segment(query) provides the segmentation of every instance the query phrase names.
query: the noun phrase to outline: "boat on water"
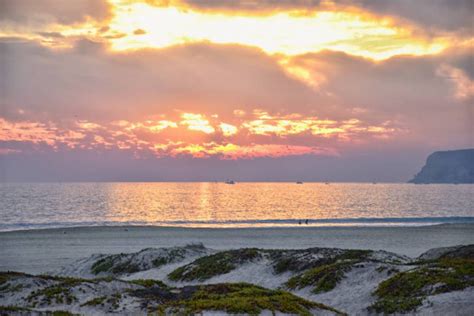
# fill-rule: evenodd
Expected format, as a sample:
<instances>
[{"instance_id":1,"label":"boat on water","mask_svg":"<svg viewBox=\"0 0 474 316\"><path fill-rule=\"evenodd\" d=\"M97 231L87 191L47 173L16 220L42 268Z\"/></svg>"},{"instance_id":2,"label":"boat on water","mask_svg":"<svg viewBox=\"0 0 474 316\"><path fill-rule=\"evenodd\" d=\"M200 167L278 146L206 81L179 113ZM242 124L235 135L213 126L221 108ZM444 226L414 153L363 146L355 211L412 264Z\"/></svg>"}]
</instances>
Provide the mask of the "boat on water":
<instances>
[{"instance_id":1,"label":"boat on water","mask_svg":"<svg viewBox=\"0 0 474 316\"><path fill-rule=\"evenodd\" d=\"M235 184L235 181L231 180L227 180L226 179L225 184L231 184L231 185Z\"/></svg>"}]
</instances>

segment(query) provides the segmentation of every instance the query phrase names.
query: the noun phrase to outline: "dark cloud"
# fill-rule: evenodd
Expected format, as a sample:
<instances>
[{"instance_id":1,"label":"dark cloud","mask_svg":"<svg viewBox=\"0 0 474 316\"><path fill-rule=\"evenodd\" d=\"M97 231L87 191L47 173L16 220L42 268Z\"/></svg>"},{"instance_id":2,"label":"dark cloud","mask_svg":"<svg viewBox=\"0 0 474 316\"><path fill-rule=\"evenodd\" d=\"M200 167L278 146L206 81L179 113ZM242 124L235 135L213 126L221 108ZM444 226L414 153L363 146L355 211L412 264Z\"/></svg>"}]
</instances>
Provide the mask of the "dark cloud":
<instances>
[{"instance_id":1,"label":"dark cloud","mask_svg":"<svg viewBox=\"0 0 474 316\"><path fill-rule=\"evenodd\" d=\"M394 0L390 1L370 0L350 0L345 2L354 4L379 14L392 16L396 16L410 20L415 23L428 28L442 29L452 31L463 29L471 35L474 29L474 1L470 0Z\"/></svg>"},{"instance_id":2,"label":"dark cloud","mask_svg":"<svg viewBox=\"0 0 474 316\"><path fill-rule=\"evenodd\" d=\"M111 13L111 9L106 0L74 0L70 1L58 0L0 0L0 21L3 26L10 24L24 26L39 26L52 23L67 24L72 24L82 22L89 18L97 20L103 20L109 17Z\"/></svg>"},{"instance_id":3,"label":"dark cloud","mask_svg":"<svg viewBox=\"0 0 474 316\"><path fill-rule=\"evenodd\" d=\"M146 116L168 113L177 109L184 111L224 115L232 113L234 109L250 110L263 107L272 111L291 111L314 110L325 111L318 93L296 80L289 77L274 60L258 50L237 46L223 46L207 44L174 47L161 50L144 50L132 52L109 54L103 45L86 40L80 40L72 51L54 51L29 42L11 43L0 43L0 47L6 68L7 90L4 98L12 108L21 107L30 109L36 114L62 117L76 115L92 118L121 119L125 117L131 119L140 119Z\"/></svg>"}]
</instances>

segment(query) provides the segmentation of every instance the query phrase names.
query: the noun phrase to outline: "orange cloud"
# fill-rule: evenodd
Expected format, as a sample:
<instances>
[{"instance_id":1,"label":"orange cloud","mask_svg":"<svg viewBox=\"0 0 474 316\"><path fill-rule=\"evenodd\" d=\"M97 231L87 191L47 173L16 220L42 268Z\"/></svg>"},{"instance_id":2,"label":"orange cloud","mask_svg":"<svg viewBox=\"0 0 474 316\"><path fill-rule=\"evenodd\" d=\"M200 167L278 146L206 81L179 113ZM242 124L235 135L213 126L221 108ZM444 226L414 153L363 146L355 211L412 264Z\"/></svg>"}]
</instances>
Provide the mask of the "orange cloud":
<instances>
[{"instance_id":1,"label":"orange cloud","mask_svg":"<svg viewBox=\"0 0 474 316\"><path fill-rule=\"evenodd\" d=\"M225 123L220 123L219 126L224 136L230 136L235 135L238 131L237 127L236 127L233 125Z\"/></svg>"},{"instance_id":2,"label":"orange cloud","mask_svg":"<svg viewBox=\"0 0 474 316\"><path fill-rule=\"evenodd\" d=\"M211 126L209 122L203 115L199 114L187 113L183 113L181 116L182 119L179 124L186 125L189 130L200 131L204 133L209 134L214 133L215 131L214 127Z\"/></svg>"},{"instance_id":3,"label":"orange cloud","mask_svg":"<svg viewBox=\"0 0 474 316\"><path fill-rule=\"evenodd\" d=\"M303 117L298 114L294 114L282 116L270 116L267 112L261 111L255 111L256 119L245 122L242 126L246 128L251 133L257 135L262 135L266 136L273 135L284 137L305 133L309 133L313 135L327 137L336 136L342 138L348 138L358 133L389 134L395 133L397 130L394 128L386 126L373 126L365 124L357 119L344 120L339 122L334 120L324 120L313 117Z\"/></svg>"},{"instance_id":4,"label":"orange cloud","mask_svg":"<svg viewBox=\"0 0 474 316\"><path fill-rule=\"evenodd\" d=\"M302 155L336 154L337 142L341 141L362 140L372 135L377 138L391 138L400 131L388 121L380 125L367 124L357 119L339 121L331 120L322 120L315 117L306 117L296 113L282 116L272 115L260 110L255 110L250 118L234 117L235 122L241 122L237 125L221 122L214 116L212 123L203 114L183 113L179 122L163 119L156 120L150 119L139 122L120 120L104 124L82 120L75 121L70 128L59 128L53 124L26 121L14 122L1 119L0 142L16 142L34 144L45 144L56 150L61 146L86 150L97 149L108 149L131 150L138 156L148 151L160 157L165 156L188 155L196 158L217 157L224 159L248 159L262 157L276 157ZM332 144L326 143L324 147L295 144L301 135L308 144L308 137L313 138L312 144L322 139L333 140ZM209 138L192 138L187 135L198 132L206 134ZM267 136L257 141L252 136ZM233 135L232 143L225 140ZM175 129L174 133L165 132ZM215 133L218 128L221 133ZM240 131L245 131L241 136Z\"/></svg>"},{"instance_id":5,"label":"orange cloud","mask_svg":"<svg viewBox=\"0 0 474 316\"><path fill-rule=\"evenodd\" d=\"M74 147L82 139L86 136L84 133L72 130L60 131L55 125L51 123L46 124L42 123L26 121L16 122L10 122L0 117L0 141L9 142L25 142L35 144L39 144L43 143L56 148L57 143L62 143L70 147Z\"/></svg>"},{"instance_id":6,"label":"orange cloud","mask_svg":"<svg viewBox=\"0 0 474 316\"><path fill-rule=\"evenodd\" d=\"M289 56L321 51L328 49L379 60L386 59L396 55L426 55L437 54L450 45L450 41L444 35L434 36L422 36L423 32L412 25L401 23L397 20L386 16L382 17L361 9L327 2L318 8L308 8L303 11L301 7L282 6L275 10L267 10L263 7L258 10L239 10L238 5L230 10L217 7L208 9L181 1L168 1L161 3L146 1L134 1L112 0L115 15L108 26L117 33L133 35L110 40L113 50L137 49L153 47L160 48L199 42L209 42L221 44L236 44L257 47L269 54L278 54ZM307 76L303 69L293 68L288 71L299 76ZM139 36L133 36L136 29L144 30L146 33Z\"/></svg>"}]
</instances>

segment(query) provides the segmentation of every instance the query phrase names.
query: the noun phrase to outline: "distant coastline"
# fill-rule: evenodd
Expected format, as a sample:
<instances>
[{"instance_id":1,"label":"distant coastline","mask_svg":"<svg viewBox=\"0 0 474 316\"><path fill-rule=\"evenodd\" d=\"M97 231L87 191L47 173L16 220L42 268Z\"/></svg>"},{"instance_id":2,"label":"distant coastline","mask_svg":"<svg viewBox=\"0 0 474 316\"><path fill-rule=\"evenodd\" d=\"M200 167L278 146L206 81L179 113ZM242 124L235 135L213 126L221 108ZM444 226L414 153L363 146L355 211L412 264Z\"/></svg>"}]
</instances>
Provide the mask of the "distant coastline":
<instances>
[{"instance_id":1,"label":"distant coastline","mask_svg":"<svg viewBox=\"0 0 474 316\"><path fill-rule=\"evenodd\" d=\"M439 151L433 153L428 157L425 165L418 174L408 182L417 184L432 183L470 184L474 183L474 149L461 149L463 150Z\"/></svg>"}]
</instances>

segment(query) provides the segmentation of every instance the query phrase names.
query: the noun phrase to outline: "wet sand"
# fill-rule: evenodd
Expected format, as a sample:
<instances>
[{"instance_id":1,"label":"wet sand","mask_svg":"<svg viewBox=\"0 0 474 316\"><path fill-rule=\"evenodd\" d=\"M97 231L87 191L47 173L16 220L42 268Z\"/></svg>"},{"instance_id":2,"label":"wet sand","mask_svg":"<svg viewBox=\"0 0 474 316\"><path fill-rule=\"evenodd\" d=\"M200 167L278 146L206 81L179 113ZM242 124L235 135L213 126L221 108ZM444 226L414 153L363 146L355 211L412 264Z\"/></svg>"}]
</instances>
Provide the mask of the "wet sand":
<instances>
[{"instance_id":1,"label":"wet sand","mask_svg":"<svg viewBox=\"0 0 474 316\"><path fill-rule=\"evenodd\" d=\"M150 247L159 247L180 246L191 243L202 242L206 247L218 249L240 248L244 247L279 248L340 247L338 248L384 250L415 257L432 248L474 243L474 224L445 224L444 225L413 227L303 227L281 228L228 228L222 229L131 226L83 227L5 232L0 232L0 271L13 270L37 274L57 269L78 259L97 253L122 253L133 252Z\"/></svg>"}]
</instances>

